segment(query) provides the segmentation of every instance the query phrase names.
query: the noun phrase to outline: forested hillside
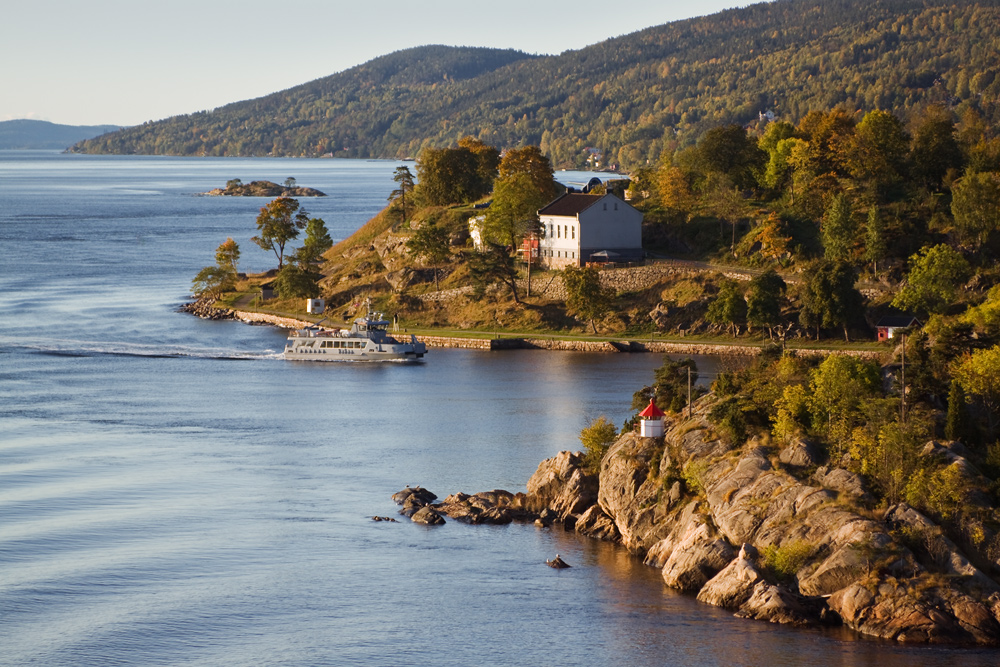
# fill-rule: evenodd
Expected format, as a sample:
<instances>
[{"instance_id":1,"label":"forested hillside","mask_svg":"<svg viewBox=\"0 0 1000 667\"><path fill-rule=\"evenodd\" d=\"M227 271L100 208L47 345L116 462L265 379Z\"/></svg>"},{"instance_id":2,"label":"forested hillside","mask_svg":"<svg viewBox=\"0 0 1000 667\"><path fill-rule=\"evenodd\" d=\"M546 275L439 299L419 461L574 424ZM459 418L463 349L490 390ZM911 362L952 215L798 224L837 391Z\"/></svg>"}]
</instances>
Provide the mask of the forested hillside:
<instances>
[{"instance_id":1,"label":"forested hillside","mask_svg":"<svg viewBox=\"0 0 1000 667\"><path fill-rule=\"evenodd\" d=\"M973 105L989 123L999 120L1000 66L1000 1L992 0L945 2L936 0L782 0L668 24L554 56L535 57L515 51L431 46L397 52L346 71L255 100L139 126L78 144L76 150L88 152L201 155L287 155L357 157L415 157L423 147L451 145L467 134L499 147L538 143L557 167L583 165L591 148L602 150L604 162L632 168L658 158L665 149L691 144L709 128L729 123L752 123L763 110L794 123L811 110L826 110L838 105L857 110L889 109L906 120L929 103L947 105L959 113Z\"/></svg>"}]
</instances>

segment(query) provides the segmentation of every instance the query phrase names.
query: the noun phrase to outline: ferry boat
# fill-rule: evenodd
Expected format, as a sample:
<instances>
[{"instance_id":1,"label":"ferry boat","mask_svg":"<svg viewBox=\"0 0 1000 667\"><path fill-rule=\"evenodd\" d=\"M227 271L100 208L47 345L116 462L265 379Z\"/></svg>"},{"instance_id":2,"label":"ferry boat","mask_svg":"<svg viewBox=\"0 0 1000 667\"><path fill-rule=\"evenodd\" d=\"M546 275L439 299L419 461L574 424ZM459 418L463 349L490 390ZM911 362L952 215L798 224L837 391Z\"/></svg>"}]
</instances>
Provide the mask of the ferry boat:
<instances>
[{"instance_id":1,"label":"ferry boat","mask_svg":"<svg viewBox=\"0 0 1000 667\"><path fill-rule=\"evenodd\" d=\"M342 329L323 329L316 325L292 331L288 337L284 351L284 358L290 360L321 361L415 361L422 358L426 352L426 346L411 335L409 342L401 342L388 333L390 322L380 313L370 311L363 317L357 318L350 330Z\"/></svg>"}]
</instances>

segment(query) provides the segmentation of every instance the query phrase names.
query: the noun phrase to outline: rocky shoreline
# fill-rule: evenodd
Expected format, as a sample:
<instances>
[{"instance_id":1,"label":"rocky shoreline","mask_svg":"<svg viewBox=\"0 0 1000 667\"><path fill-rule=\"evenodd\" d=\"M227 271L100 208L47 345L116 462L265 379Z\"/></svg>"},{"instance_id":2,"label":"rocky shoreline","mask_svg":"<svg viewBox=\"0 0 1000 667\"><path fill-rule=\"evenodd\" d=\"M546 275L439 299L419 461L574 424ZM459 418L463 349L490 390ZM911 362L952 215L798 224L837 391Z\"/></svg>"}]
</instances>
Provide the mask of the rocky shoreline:
<instances>
[{"instance_id":1,"label":"rocky shoreline","mask_svg":"<svg viewBox=\"0 0 1000 667\"><path fill-rule=\"evenodd\" d=\"M405 489L393 496L405 516L428 525L443 524L446 517L469 524L531 522L541 526L559 525L588 537L618 543L660 571L666 586L696 594L699 601L730 610L740 617L799 626L844 625L864 635L901 642L1000 646L1000 585L973 560L996 575L1000 562L984 562L984 554L967 553L928 518L902 502L881 511L866 509L870 497L861 477L832 465L821 465L809 442L795 441L776 452L757 439L735 447L716 436L706 416L715 400L710 394L697 402L693 419L675 419L664 438L644 438L625 432L604 456L598 474L587 472L582 454L565 451L541 463L522 494L498 490L474 494L454 493L440 502L423 488ZM965 474L976 474L957 444L928 443L923 456L944 457Z\"/></svg>"}]
</instances>

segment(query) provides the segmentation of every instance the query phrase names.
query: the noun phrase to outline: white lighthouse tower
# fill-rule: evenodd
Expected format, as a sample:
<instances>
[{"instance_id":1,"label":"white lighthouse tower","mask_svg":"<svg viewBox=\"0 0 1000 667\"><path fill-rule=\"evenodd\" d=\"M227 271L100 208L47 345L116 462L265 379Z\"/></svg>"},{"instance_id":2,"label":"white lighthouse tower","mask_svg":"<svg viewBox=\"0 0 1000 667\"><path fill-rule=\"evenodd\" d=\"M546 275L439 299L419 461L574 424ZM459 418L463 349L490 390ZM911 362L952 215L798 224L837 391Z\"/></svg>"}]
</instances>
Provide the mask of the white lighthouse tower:
<instances>
[{"instance_id":1,"label":"white lighthouse tower","mask_svg":"<svg viewBox=\"0 0 1000 667\"><path fill-rule=\"evenodd\" d=\"M640 437L662 437L664 434L664 421L665 413L656 406L652 398L649 404L639 415L640 419Z\"/></svg>"}]
</instances>

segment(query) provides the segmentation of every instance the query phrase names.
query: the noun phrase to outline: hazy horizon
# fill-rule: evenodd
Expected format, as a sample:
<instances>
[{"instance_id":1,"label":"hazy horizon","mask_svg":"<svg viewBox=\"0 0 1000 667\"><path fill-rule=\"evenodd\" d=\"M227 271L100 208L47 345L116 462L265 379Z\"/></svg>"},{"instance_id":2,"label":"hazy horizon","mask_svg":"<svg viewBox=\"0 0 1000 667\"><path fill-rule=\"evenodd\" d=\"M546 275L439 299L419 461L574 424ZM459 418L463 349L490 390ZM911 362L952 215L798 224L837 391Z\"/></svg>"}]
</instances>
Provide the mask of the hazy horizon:
<instances>
[{"instance_id":1,"label":"hazy horizon","mask_svg":"<svg viewBox=\"0 0 1000 667\"><path fill-rule=\"evenodd\" d=\"M431 0L421 3L382 0L362 6L318 0L304 0L289 11L275 11L275 4L252 0L236 5L214 1L178 0L167 5L126 3L119 0L96 0L87 4L55 0L38 0L9 7L5 12L7 33L0 42L0 54L8 66L0 70L0 86L11 93L0 99L0 120L42 120L65 125L131 125L214 108L273 93L342 71L394 51L431 44L509 48L537 54L558 54L660 24L747 5L729 0L711 0L700 4L638 0L625 11L612 11L605 2L582 0L568 6L515 0L486 11L455 0Z\"/></svg>"}]
</instances>

